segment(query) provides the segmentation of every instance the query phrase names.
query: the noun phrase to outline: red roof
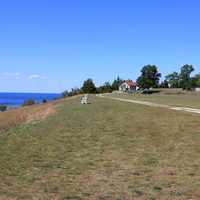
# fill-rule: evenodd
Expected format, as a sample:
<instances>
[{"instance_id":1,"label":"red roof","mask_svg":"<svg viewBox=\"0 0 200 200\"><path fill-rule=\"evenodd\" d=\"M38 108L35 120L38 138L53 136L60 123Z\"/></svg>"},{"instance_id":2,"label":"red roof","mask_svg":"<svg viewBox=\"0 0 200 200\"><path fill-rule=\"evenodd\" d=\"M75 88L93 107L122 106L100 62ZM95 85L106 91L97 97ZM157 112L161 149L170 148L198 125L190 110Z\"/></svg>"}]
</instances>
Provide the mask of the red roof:
<instances>
[{"instance_id":1,"label":"red roof","mask_svg":"<svg viewBox=\"0 0 200 200\"><path fill-rule=\"evenodd\" d=\"M130 88L133 87L137 86L136 85L136 83L131 80L125 80L127 81L123 81L128 84Z\"/></svg>"}]
</instances>

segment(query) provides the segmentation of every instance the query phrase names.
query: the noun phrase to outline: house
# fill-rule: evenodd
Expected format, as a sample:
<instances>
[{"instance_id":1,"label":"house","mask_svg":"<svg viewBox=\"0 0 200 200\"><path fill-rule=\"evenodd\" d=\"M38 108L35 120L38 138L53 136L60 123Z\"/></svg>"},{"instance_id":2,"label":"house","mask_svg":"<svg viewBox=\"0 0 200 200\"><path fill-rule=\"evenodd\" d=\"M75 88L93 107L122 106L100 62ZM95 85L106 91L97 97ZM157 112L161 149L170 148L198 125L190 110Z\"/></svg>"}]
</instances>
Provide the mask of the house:
<instances>
[{"instance_id":1,"label":"house","mask_svg":"<svg viewBox=\"0 0 200 200\"><path fill-rule=\"evenodd\" d=\"M125 80L119 87L119 91L126 92L132 91L136 91L137 90L137 86L136 83L131 80Z\"/></svg>"},{"instance_id":2,"label":"house","mask_svg":"<svg viewBox=\"0 0 200 200\"><path fill-rule=\"evenodd\" d=\"M199 92L200 92L200 88L198 87L196 87L195 89L194 87L194 91Z\"/></svg>"}]
</instances>

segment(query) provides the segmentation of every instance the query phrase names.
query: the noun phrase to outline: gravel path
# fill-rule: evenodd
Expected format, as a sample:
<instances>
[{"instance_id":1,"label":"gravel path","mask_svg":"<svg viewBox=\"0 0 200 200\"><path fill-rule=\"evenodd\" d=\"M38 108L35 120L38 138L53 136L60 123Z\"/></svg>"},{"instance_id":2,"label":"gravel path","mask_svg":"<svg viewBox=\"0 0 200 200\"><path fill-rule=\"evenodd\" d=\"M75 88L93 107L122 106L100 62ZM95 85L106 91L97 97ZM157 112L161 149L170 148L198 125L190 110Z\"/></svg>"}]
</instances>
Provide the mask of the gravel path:
<instances>
[{"instance_id":1,"label":"gravel path","mask_svg":"<svg viewBox=\"0 0 200 200\"><path fill-rule=\"evenodd\" d=\"M146 101L141 101L128 99L120 98L113 97L101 95L96 95L103 98L113 99L111 100L117 100L119 101L132 103L144 105L148 106L155 107L167 108L172 110L181 111L187 112L200 114L200 109L196 109L187 107L176 107L162 104L154 103Z\"/></svg>"}]
</instances>

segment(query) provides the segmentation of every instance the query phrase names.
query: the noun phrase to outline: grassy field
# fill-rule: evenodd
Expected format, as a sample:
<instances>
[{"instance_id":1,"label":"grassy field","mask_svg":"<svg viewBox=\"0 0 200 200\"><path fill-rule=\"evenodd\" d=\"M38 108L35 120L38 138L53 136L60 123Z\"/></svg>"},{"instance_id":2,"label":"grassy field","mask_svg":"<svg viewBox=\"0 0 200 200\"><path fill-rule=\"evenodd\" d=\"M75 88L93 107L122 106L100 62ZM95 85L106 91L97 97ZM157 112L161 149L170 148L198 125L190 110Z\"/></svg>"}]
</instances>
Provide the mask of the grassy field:
<instances>
[{"instance_id":1,"label":"grassy field","mask_svg":"<svg viewBox=\"0 0 200 200\"><path fill-rule=\"evenodd\" d=\"M116 94L116 93L111 95L114 97L127 98L129 99L145 101L167 105L172 106L190 107L193 108L200 108L200 92L184 92L180 90L166 89L162 89L161 92L148 95L140 94Z\"/></svg>"},{"instance_id":2,"label":"grassy field","mask_svg":"<svg viewBox=\"0 0 200 200\"><path fill-rule=\"evenodd\" d=\"M34 200L78 200L82 199L117 200L177 200L200 199L200 129L200 117L187 113L183 113L161 108L155 108L95 97L90 97L91 105L81 105L78 98L57 102L54 113L43 120L20 124L6 131L2 131L0 138L0 200L15 200L19 199Z\"/></svg>"}]
</instances>

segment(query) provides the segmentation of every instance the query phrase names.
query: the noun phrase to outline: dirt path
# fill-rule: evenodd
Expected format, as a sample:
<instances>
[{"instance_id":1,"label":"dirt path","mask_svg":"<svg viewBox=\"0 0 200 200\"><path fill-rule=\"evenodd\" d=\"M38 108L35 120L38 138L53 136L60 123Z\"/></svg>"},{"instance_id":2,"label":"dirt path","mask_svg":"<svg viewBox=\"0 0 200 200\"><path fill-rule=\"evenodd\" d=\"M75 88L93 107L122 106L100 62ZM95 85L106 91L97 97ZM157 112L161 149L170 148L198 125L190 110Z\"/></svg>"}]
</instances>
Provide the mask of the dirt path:
<instances>
[{"instance_id":1,"label":"dirt path","mask_svg":"<svg viewBox=\"0 0 200 200\"><path fill-rule=\"evenodd\" d=\"M187 112L200 114L200 109L196 109L187 107L176 107L162 104L154 103L146 101L141 101L128 99L120 98L113 97L101 95L97 95L102 98L106 98L114 100L118 100L119 101L132 103L144 105L148 106L155 107L167 108L172 110L181 111Z\"/></svg>"}]
</instances>

